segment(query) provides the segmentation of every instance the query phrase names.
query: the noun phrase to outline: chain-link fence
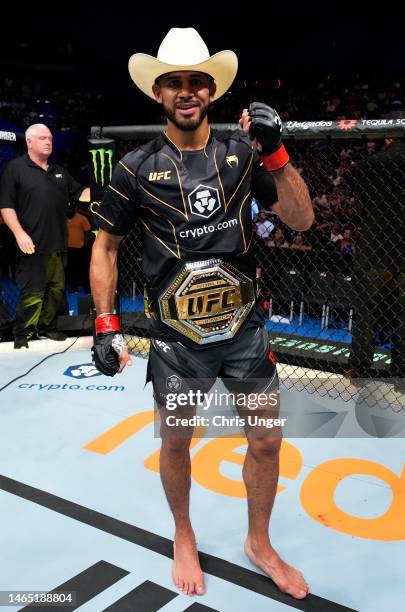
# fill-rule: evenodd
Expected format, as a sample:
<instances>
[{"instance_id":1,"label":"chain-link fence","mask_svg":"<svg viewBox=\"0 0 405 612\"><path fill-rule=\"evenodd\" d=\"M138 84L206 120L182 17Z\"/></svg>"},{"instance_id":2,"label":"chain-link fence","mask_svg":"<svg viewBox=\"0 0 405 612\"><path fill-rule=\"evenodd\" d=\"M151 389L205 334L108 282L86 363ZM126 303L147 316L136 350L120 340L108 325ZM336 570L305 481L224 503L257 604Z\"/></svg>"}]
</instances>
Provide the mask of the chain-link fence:
<instances>
[{"instance_id":1,"label":"chain-link fence","mask_svg":"<svg viewBox=\"0 0 405 612\"><path fill-rule=\"evenodd\" d=\"M258 232L258 261L262 270L262 296L273 348L282 364L290 364L284 383L296 389L316 389L319 393L351 399L371 379L385 380L385 386L373 386L370 394L379 405L394 405L400 401L399 393L405 377L405 266L404 248L405 143L376 139L360 141L290 142L287 149L308 184L313 199L316 218L312 228L304 233L291 231L272 214L259 213ZM307 368L315 370L314 378L309 381L312 375ZM330 373L326 379L321 371Z\"/></svg>"},{"instance_id":2,"label":"chain-link fence","mask_svg":"<svg viewBox=\"0 0 405 612\"><path fill-rule=\"evenodd\" d=\"M392 120L291 123L284 126L286 145L293 163L305 180L310 190L315 212L315 223L307 232L296 232L284 225L272 211L254 207L257 256L257 264L261 271L261 302L264 309L272 347L278 359L280 376L286 386L351 399L368 379L384 379L387 387L380 387L381 397L403 388L405 368L405 275L404 237L405 163L405 120ZM124 329L135 352L146 356L148 349L148 319L144 316L141 236L138 227L125 238L120 250L120 274L119 301ZM157 133L159 126L139 126L130 128L103 128L103 136L117 138L117 158ZM220 129L237 129L234 125L215 126Z\"/></svg>"},{"instance_id":3,"label":"chain-link fence","mask_svg":"<svg viewBox=\"0 0 405 612\"><path fill-rule=\"evenodd\" d=\"M316 216L314 225L307 232L295 232L283 225L271 210L254 209L258 266L261 270L261 302L264 308L272 345L279 361L279 372L286 385L352 398L354 391L348 380L352 379L383 378L400 386L404 378L404 233L405 145L401 140L405 132L405 120L392 120L290 123L284 125L286 144L293 162L309 186ZM134 351L147 356L149 320L144 315L141 235L138 226L124 240L120 250L118 304L125 332ZM115 141L117 160L138 144L155 136L162 126L138 126L110 128L92 128L91 161L100 165L105 183L111 172L112 157L108 151ZM5 245L1 261L3 274L2 299L12 314L16 298L8 285L14 259L11 245ZM216 129L238 129L233 125L222 125ZM99 140L99 147L93 142L101 137L115 140Z\"/></svg>"}]
</instances>

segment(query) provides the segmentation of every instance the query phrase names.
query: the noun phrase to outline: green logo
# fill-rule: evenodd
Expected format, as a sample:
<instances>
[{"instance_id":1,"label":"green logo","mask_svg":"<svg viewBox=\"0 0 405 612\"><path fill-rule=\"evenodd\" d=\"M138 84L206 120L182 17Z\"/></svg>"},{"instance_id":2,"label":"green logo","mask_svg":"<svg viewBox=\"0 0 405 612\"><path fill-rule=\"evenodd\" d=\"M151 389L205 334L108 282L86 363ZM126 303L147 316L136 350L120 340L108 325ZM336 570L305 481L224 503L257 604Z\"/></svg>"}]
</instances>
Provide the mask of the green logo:
<instances>
[{"instance_id":1,"label":"green logo","mask_svg":"<svg viewBox=\"0 0 405 612\"><path fill-rule=\"evenodd\" d=\"M113 165L112 167L113 153L113 149L98 148L100 149L92 149L89 151L92 157L94 177L96 182L100 182L103 187L105 174L106 164L108 165L108 173L109 179L111 181Z\"/></svg>"}]
</instances>

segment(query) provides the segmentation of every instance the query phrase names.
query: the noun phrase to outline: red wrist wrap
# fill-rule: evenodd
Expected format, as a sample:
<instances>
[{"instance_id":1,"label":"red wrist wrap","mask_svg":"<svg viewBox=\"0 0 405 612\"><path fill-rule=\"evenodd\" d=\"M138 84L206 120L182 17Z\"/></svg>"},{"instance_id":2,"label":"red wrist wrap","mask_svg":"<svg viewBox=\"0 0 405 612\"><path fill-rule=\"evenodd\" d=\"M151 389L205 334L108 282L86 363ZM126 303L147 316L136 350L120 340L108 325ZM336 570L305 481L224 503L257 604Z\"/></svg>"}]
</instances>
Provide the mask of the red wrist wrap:
<instances>
[{"instance_id":1,"label":"red wrist wrap","mask_svg":"<svg viewBox=\"0 0 405 612\"><path fill-rule=\"evenodd\" d=\"M261 156L260 158L263 163L264 168L268 171L275 171L280 169L284 167L289 161L289 156L283 144L282 144L279 149L275 152L269 155L265 156Z\"/></svg>"},{"instance_id":2,"label":"red wrist wrap","mask_svg":"<svg viewBox=\"0 0 405 612\"><path fill-rule=\"evenodd\" d=\"M118 315L106 313L101 315L96 318L95 323L96 334L102 333L113 332L111 331L117 332L121 332L120 325Z\"/></svg>"}]
</instances>

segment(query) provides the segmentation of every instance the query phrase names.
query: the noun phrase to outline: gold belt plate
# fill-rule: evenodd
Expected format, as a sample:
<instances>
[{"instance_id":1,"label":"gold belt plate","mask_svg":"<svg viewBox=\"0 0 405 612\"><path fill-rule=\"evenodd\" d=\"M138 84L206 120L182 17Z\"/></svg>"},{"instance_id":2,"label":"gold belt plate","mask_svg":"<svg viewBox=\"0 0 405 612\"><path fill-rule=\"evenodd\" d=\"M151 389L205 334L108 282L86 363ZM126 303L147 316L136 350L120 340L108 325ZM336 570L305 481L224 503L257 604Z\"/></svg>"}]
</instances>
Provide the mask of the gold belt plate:
<instances>
[{"instance_id":1,"label":"gold belt plate","mask_svg":"<svg viewBox=\"0 0 405 612\"><path fill-rule=\"evenodd\" d=\"M232 265L219 259L213 259L202 261L186 263L175 278L159 297L159 307L162 321L197 343L201 345L231 338L234 336L248 315L255 302L255 293L253 281Z\"/></svg>"}]
</instances>

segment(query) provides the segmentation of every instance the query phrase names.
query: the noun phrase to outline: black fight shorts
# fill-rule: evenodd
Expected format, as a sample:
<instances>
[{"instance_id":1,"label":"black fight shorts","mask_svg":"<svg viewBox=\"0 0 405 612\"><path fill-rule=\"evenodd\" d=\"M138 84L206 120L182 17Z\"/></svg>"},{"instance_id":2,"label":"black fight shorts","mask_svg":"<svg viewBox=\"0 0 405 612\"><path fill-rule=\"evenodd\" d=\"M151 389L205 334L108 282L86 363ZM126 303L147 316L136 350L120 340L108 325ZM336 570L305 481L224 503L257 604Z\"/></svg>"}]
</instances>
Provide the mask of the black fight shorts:
<instances>
[{"instance_id":1,"label":"black fight shorts","mask_svg":"<svg viewBox=\"0 0 405 612\"><path fill-rule=\"evenodd\" d=\"M275 358L270 349L267 329L262 327L248 329L233 343L208 347L202 350L194 350L185 346L179 342L165 342L155 339L151 340L146 382L152 381L156 408L167 407L167 398L177 394L187 394L191 391L205 393L209 392L216 380L220 379L227 390L233 394L260 394L278 391L278 381Z\"/></svg>"}]
</instances>

